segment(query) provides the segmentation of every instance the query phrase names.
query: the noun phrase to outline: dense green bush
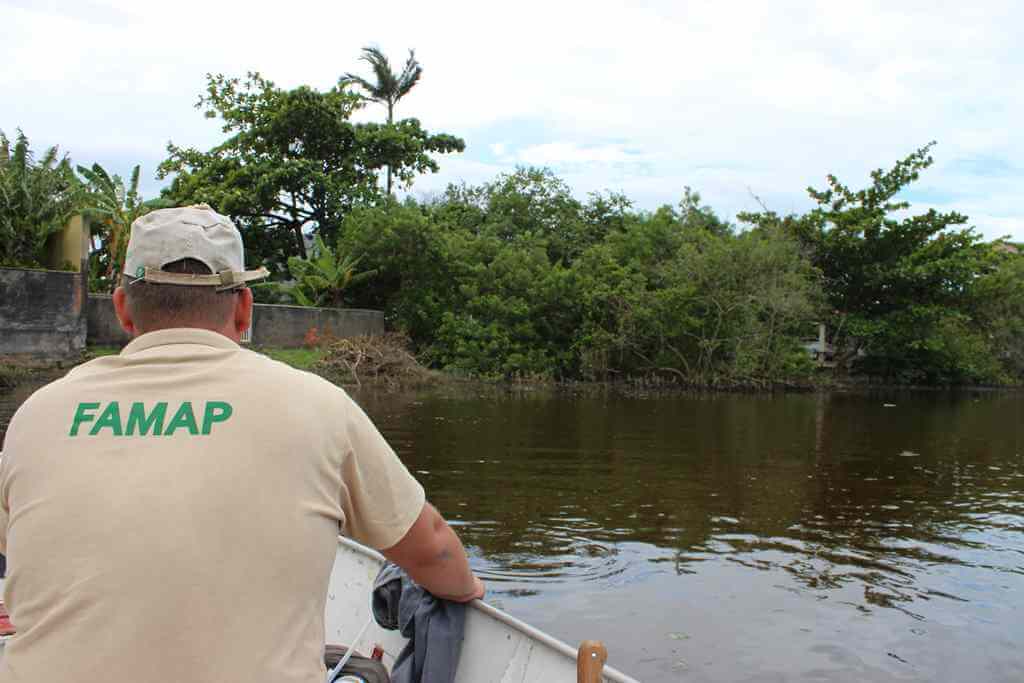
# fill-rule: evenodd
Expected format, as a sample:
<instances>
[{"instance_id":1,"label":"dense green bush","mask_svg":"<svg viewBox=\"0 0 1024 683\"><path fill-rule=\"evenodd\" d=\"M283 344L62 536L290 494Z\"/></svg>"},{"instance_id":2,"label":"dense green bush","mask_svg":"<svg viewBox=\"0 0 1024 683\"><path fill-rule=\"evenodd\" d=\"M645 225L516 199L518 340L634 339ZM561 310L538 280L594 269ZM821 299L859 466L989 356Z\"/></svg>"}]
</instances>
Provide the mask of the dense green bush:
<instances>
[{"instance_id":1,"label":"dense green bush","mask_svg":"<svg viewBox=\"0 0 1024 683\"><path fill-rule=\"evenodd\" d=\"M971 332L977 346L984 348L989 357L994 357L998 362L1005 382L1024 382L1024 254L996 253L995 258L996 265L992 270L975 281L971 289Z\"/></svg>"},{"instance_id":2,"label":"dense green bush","mask_svg":"<svg viewBox=\"0 0 1024 683\"><path fill-rule=\"evenodd\" d=\"M798 342L812 331L816 313L816 272L801 254L796 241L777 230L759 230L737 235L688 189L679 209L667 206L654 213L634 212L622 196L594 196L585 204L572 199L563 183L548 172L525 168L480 187L451 187L441 198L422 204L411 201L352 211L342 227L341 249L361 256L379 275L351 290L356 305L384 307L413 340L423 359L436 367L462 374L494 378L609 379L627 376L661 374L692 384L765 383L805 376L811 364Z\"/></svg>"},{"instance_id":3,"label":"dense green bush","mask_svg":"<svg viewBox=\"0 0 1024 683\"><path fill-rule=\"evenodd\" d=\"M667 208L649 216L641 216L626 231L614 234L603 244L590 249L578 263L585 319L577 339L584 376L597 378L632 373L665 373L700 384L773 382L801 377L811 370L808 355L800 346L800 339L811 333L818 308L817 275L794 241L777 230L757 230L735 235L730 230L708 230L713 215L707 210L679 215Z\"/></svg>"},{"instance_id":4,"label":"dense green bush","mask_svg":"<svg viewBox=\"0 0 1024 683\"><path fill-rule=\"evenodd\" d=\"M45 245L49 236L63 229L69 219L80 206L82 195L80 183L74 174L70 161L65 157L60 157L57 147L48 148L38 160L31 150L27 137L19 130L13 145L0 130L0 266L41 267L45 259Z\"/></svg>"}]
</instances>

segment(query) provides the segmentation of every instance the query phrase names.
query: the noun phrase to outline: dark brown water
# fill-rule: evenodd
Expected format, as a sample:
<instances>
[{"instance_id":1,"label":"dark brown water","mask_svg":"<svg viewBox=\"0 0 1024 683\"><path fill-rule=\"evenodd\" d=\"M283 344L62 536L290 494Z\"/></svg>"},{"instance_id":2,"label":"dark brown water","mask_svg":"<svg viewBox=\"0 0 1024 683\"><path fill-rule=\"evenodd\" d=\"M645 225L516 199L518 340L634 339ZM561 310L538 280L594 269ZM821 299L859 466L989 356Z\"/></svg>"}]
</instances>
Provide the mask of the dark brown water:
<instances>
[{"instance_id":1,"label":"dark brown water","mask_svg":"<svg viewBox=\"0 0 1024 683\"><path fill-rule=\"evenodd\" d=\"M611 663L644 681L1021 681L1024 675L1024 398L1018 394L905 394L679 398L570 397L547 392L507 393L487 390L414 394L358 393L357 397L425 486L432 501L456 524L489 588L490 601L573 644L585 638L603 639L609 647ZM0 429L24 391L19 398L0 398Z\"/></svg>"}]
</instances>

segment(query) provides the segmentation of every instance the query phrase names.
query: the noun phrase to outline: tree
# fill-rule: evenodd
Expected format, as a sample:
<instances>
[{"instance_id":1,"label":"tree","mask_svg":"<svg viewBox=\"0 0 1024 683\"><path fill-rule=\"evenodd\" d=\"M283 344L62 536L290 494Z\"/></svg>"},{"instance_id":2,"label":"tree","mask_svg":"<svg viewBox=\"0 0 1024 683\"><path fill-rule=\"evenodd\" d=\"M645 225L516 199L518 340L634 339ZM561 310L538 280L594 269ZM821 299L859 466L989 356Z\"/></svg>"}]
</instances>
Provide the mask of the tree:
<instances>
[{"instance_id":1,"label":"tree","mask_svg":"<svg viewBox=\"0 0 1024 683\"><path fill-rule=\"evenodd\" d=\"M680 212L680 220L687 228L703 230L721 236L732 235L733 227L729 222L721 220L710 207L701 204L701 195L687 186L684 190L684 195L679 204Z\"/></svg>"},{"instance_id":2,"label":"tree","mask_svg":"<svg viewBox=\"0 0 1024 683\"><path fill-rule=\"evenodd\" d=\"M990 343L992 351L1006 373L1008 381L1020 383L1024 380L1024 255L1001 251L996 254L997 266L994 270L978 279L972 291L972 315Z\"/></svg>"},{"instance_id":3,"label":"tree","mask_svg":"<svg viewBox=\"0 0 1024 683\"><path fill-rule=\"evenodd\" d=\"M628 206L628 201L613 194L609 200L599 196L592 197L590 205L585 206L573 196L570 187L548 168L518 167L513 172L501 174L491 182L475 187L463 185L450 185L443 196L433 203L432 210L476 233L492 235L504 241L513 241L531 236L541 238L546 242L548 256L552 263L569 264L590 245L601 241L614 224L621 223L621 215Z\"/></svg>"},{"instance_id":4,"label":"tree","mask_svg":"<svg viewBox=\"0 0 1024 683\"><path fill-rule=\"evenodd\" d=\"M386 309L390 322L408 334L417 346L426 345L432 340L443 314L458 303L457 290L458 286L451 246L455 231L449 222L440 220L410 197L401 203L393 200L379 206L359 207L346 216L338 249L362 255L362 262L377 271L377 277L352 285L350 296L355 307Z\"/></svg>"},{"instance_id":5,"label":"tree","mask_svg":"<svg viewBox=\"0 0 1024 683\"><path fill-rule=\"evenodd\" d=\"M197 104L208 118L222 118L227 140L207 152L168 144L169 158L159 166L158 177L175 176L165 196L178 203L205 202L234 219L244 232L248 259L268 266L280 278L287 276L287 259L291 256L306 257L304 234L314 231L328 244L335 243L343 217L355 206L375 203L381 199L376 183L376 171L387 163L401 180L408 183L418 174L439 169L431 154L464 150L464 141L451 135L427 133L414 118L389 126L374 123L353 124L349 117L363 105L360 97L336 87L324 93L305 86L285 91L256 73L250 73L244 81L219 75L207 76L207 90Z\"/></svg>"},{"instance_id":6,"label":"tree","mask_svg":"<svg viewBox=\"0 0 1024 683\"><path fill-rule=\"evenodd\" d=\"M49 236L63 229L72 215L79 209L81 201L81 187L66 156L60 157L57 146L49 147L37 161L31 151L29 141L19 128L13 147L8 138L0 130L0 266L39 267L45 259L45 245Z\"/></svg>"},{"instance_id":7,"label":"tree","mask_svg":"<svg viewBox=\"0 0 1024 683\"><path fill-rule=\"evenodd\" d=\"M415 58L414 50L410 49L409 56L401 73L397 74L392 71L388 58L376 47L364 47L361 59L370 65L376 79L374 83L352 73L346 73L339 81L339 87L356 84L366 91L368 100L383 104L387 107L387 122L389 126L393 125L395 104L416 85L422 74L422 67ZM387 165L386 183L386 192L389 196L392 190L391 165Z\"/></svg>"},{"instance_id":8,"label":"tree","mask_svg":"<svg viewBox=\"0 0 1024 683\"><path fill-rule=\"evenodd\" d=\"M318 235L314 245L315 256L306 260L291 256L288 261L288 266L295 283L288 291L298 304L302 306L332 307L339 308L343 306L345 293L348 287L375 275L377 271L373 270L355 273L355 269L361 259L339 249L330 249Z\"/></svg>"},{"instance_id":9,"label":"tree","mask_svg":"<svg viewBox=\"0 0 1024 683\"><path fill-rule=\"evenodd\" d=\"M863 371L905 381L946 382L983 379L972 370L980 365L967 357L985 344L980 338L968 348L962 342L963 334L972 330L968 313L969 291L977 278L992 268L992 252L971 228L960 228L968 219L957 212L940 213L932 209L920 215L904 216L910 205L896 196L932 164L931 142L888 169L871 172L872 185L856 192L829 174L827 190L807 189L818 206L807 214L781 217L769 211L740 215L740 219L761 227L780 226L798 239L823 277L822 285L832 312L826 317L840 369L848 370L856 366Z\"/></svg>"}]
</instances>

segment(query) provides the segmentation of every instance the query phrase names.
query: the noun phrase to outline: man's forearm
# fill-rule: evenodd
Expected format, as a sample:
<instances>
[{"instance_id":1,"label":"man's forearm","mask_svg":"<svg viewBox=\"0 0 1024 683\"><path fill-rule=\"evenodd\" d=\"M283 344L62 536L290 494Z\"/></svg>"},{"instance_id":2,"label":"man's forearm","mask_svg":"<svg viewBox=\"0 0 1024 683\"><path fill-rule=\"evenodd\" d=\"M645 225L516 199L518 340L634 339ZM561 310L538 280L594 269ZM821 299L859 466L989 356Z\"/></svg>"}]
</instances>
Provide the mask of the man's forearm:
<instances>
[{"instance_id":1,"label":"man's forearm","mask_svg":"<svg viewBox=\"0 0 1024 683\"><path fill-rule=\"evenodd\" d=\"M442 520L445 528L439 532L443 539L439 550L431 561L405 569L413 580L437 597L459 602L464 602L477 597L478 584L469 566L464 546L453 530Z\"/></svg>"},{"instance_id":2,"label":"man's forearm","mask_svg":"<svg viewBox=\"0 0 1024 683\"><path fill-rule=\"evenodd\" d=\"M404 569L414 581L437 597L460 602L464 602L483 596L483 583L471 572L463 545L457 535L433 507L426 503L423 511L405 538L395 546L383 551L384 556Z\"/></svg>"}]
</instances>

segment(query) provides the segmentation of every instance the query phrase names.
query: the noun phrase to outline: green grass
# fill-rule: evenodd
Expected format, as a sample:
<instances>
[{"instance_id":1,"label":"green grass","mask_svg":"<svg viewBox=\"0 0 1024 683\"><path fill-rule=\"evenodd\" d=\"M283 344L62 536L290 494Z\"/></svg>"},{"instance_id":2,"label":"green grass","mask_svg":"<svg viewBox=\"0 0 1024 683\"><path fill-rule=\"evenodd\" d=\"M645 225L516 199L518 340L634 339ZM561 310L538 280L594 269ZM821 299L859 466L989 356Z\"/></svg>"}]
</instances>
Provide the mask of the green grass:
<instances>
[{"instance_id":1,"label":"green grass","mask_svg":"<svg viewBox=\"0 0 1024 683\"><path fill-rule=\"evenodd\" d=\"M310 371L314 365L323 358L325 353L323 349L319 348L260 348L260 352L275 360L285 363L297 369Z\"/></svg>"},{"instance_id":2,"label":"green grass","mask_svg":"<svg viewBox=\"0 0 1024 683\"><path fill-rule=\"evenodd\" d=\"M30 375L29 371L23 368L0 364L0 389L7 389L11 388Z\"/></svg>"},{"instance_id":3,"label":"green grass","mask_svg":"<svg viewBox=\"0 0 1024 683\"><path fill-rule=\"evenodd\" d=\"M121 349L120 347L99 346L88 346L86 350L86 354L89 359L105 356L116 355L120 353Z\"/></svg>"}]
</instances>

